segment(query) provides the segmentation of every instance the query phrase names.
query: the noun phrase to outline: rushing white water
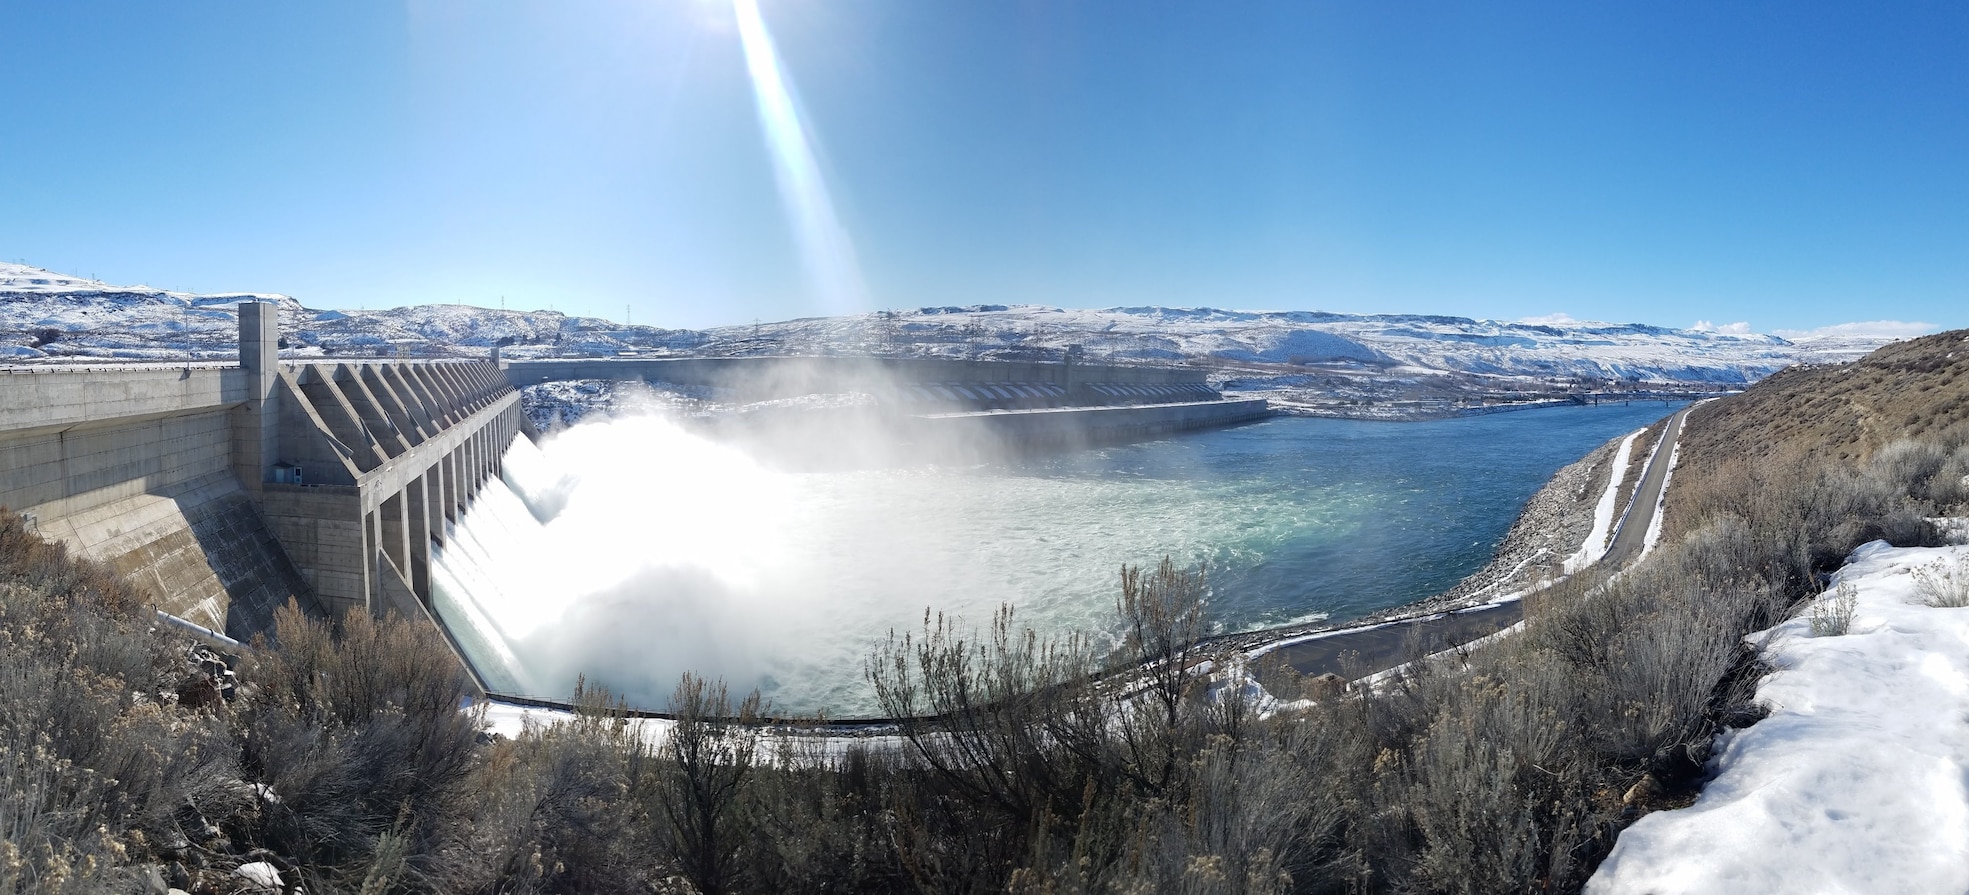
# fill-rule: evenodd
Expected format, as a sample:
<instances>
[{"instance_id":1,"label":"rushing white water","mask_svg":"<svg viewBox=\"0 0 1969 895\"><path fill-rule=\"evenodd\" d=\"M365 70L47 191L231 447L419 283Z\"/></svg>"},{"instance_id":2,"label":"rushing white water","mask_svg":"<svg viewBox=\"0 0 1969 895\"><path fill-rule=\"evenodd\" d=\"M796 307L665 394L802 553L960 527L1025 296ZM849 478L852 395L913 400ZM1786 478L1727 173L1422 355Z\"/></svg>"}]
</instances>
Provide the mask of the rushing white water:
<instances>
[{"instance_id":1,"label":"rushing white water","mask_svg":"<svg viewBox=\"0 0 1969 895\"><path fill-rule=\"evenodd\" d=\"M566 430L541 449L518 437L505 454L505 481L491 484L449 534L433 565L434 604L493 688L518 694L565 696L579 673L594 675L639 704L660 704L683 670L730 675L735 679L757 664L759 641L745 635L755 617L777 615L780 609L762 604L761 573L781 551L786 492L783 475L760 467L740 453L686 433L658 416L636 416Z\"/></svg>"},{"instance_id":2,"label":"rushing white water","mask_svg":"<svg viewBox=\"0 0 1969 895\"><path fill-rule=\"evenodd\" d=\"M1163 556L1210 569L1213 614L1222 628L1245 629L1333 615L1343 618L1435 593L1482 564L1526 497L1556 469L1613 435L1668 411L1654 408L1585 408L1432 423L1387 424L1291 419L1135 445L963 468L925 466L797 473L762 466L739 449L685 431L658 416L640 415L582 423L535 444L518 438L505 456L506 483L490 486L449 534L434 562L434 607L496 691L564 698L582 673L644 707L661 708L684 670L722 677L739 691L759 686L782 710L874 714L861 673L871 648L891 630L915 631L928 608L983 625L1001 603L1016 603L1021 620L1044 632L1108 632L1122 563L1151 564Z\"/></svg>"},{"instance_id":3,"label":"rushing white water","mask_svg":"<svg viewBox=\"0 0 1969 895\"><path fill-rule=\"evenodd\" d=\"M859 699L859 670L875 640L893 628L912 629L929 607L982 623L1003 602L1017 602L1022 617L1047 630L1100 630L1111 610L1120 562L1154 562L1164 551L1194 561L1241 526L1249 505L1201 512L1207 501L1170 494L1191 485L1166 479L1110 480L1046 476L1005 476L1002 469L914 468L795 474L760 466L740 451L688 433L657 416L634 416L574 427L537 446L518 438L505 456L506 481L489 487L457 526L434 562L436 607L495 689L527 695L564 696L583 672L641 705L660 705L683 670L722 676L742 689L761 685L788 707L868 710Z\"/></svg>"}]
</instances>

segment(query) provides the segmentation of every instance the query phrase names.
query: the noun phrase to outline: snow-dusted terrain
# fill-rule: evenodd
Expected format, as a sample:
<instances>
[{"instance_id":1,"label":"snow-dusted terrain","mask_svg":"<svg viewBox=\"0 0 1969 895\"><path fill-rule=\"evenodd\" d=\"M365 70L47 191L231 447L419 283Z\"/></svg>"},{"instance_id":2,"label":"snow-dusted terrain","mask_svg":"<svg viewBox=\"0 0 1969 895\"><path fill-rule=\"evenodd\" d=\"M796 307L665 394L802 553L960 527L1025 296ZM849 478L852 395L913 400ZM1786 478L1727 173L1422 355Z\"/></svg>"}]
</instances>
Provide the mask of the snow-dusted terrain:
<instances>
[{"instance_id":1,"label":"snow-dusted terrain","mask_svg":"<svg viewBox=\"0 0 1969 895\"><path fill-rule=\"evenodd\" d=\"M506 311L445 304L374 310L315 310L285 295L241 293L198 295L140 286L119 286L15 264L0 264L0 359L31 362L52 359L230 357L234 349L234 304L252 298L278 303L287 356L484 356L496 345L509 357L646 355L673 356L839 354L1057 360L1073 345L1092 363L1194 364L1210 368L1213 383L1232 395L1264 396L1286 411L1349 416L1437 415L1566 399L1570 394L1663 391L1690 394L1738 388L1791 364L1850 360L1890 339L1858 329L1806 341L1746 332L1582 322L1512 323L1434 316L1132 307L1082 310L1022 305L924 308L690 331L628 325L548 311Z\"/></svg>"},{"instance_id":2,"label":"snow-dusted terrain","mask_svg":"<svg viewBox=\"0 0 1969 895\"><path fill-rule=\"evenodd\" d=\"M1969 596L1969 548L1895 548L1878 540L1857 550L1820 603L1817 636L1810 616L1789 621L1752 640L1775 634L1763 656L1778 669L1759 684L1756 696L1772 713L1752 727L1724 733L1713 752L1717 776L1689 808L1649 814L1621 833L1613 852L1585 890L1594 895L1772 892L1969 893L1969 608L1930 606L1938 590ZM1851 599L1850 626L1841 634L1824 620L1841 617L1840 599Z\"/></svg>"},{"instance_id":3,"label":"snow-dusted terrain","mask_svg":"<svg viewBox=\"0 0 1969 895\"><path fill-rule=\"evenodd\" d=\"M286 356L422 357L445 356L485 356L495 344L512 344L514 355L610 355L634 349L689 350L707 341L701 333L652 327L630 327L597 318L572 317L552 311L508 311L456 305L432 305L376 310L315 310L286 295L258 293L189 294L142 286L118 286L10 263L0 263L0 359L19 360L62 358L180 359L189 348L198 357L232 358L237 353L236 303L256 299L278 304Z\"/></svg>"},{"instance_id":4,"label":"snow-dusted terrain","mask_svg":"<svg viewBox=\"0 0 1969 895\"><path fill-rule=\"evenodd\" d=\"M907 346L913 352L950 356L1050 354L1079 343L1093 360L1180 363L1206 360L1222 365L1348 366L1491 375L1743 384L1798 360L1798 346L1774 336L1681 330L1636 324L1569 323L1562 326L1409 315L1349 315L1310 311L1248 311L1138 307L1078 310L1033 306L977 306L966 308L933 308L709 330L723 344L810 351L827 344L859 344L878 350Z\"/></svg>"}]
</instances>

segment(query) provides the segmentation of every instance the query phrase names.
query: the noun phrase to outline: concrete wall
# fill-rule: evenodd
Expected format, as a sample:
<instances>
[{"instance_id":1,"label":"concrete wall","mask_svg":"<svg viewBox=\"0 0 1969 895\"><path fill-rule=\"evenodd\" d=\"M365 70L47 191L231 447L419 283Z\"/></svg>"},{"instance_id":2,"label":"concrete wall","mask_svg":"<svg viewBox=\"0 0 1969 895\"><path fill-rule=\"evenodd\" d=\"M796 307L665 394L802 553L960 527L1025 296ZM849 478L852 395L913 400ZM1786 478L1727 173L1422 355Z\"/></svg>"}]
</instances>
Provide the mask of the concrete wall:
<instances>
[{"instance_id":1,"label":"concrete wall","mask_svg":"<svg viewBox=\"0 0 1969 895\"><path fill-rule=\"evenodd\" d=\"M117 499L179 484L207 475L230 471L231 419L225 408L209 406L177 416L140 416L53 429L42 427L5 433L0 458L0 505L57 517Z\"/></svg>"},{"instance_id":2,"label":"concrete wall","mask_svg":"<svg viewBox=\"0 0 1969 895\"><path fill-rule=\"evenodd\" d=\"M176 415L240 403L246 398L246 380L239 369L169 368L143 364L124 371L101 367L77 370L56 367L8 368L0 374L0 433L18 433L103 423L107 420Z\"/></svg>"},{"instance_id":3,"label":"concrete wall","mask_svg":"<svg viewBox=\"0 0 1969 895\"><path fill-rule=\"evenodd\" d=\"M759 400L825 391L865 391L890 400L905 397L902 387L926 384L1017 383L1058 386L1074 403L1105 403L1084 393L1084 386L1091 383L1134 384L1203 383L1206 371L1185 368L1129 367L1082 364L919 358L808 357L753 357L749 358L600 359L519 360L501 364L515 388L556 380L592 379L663 382L731 389L737 399Z\"/></svg>"},{"instance_id":4,"label":"concrete wall","mask_svg":"<svg viewBox=\"0 0 1969 895\"><path fill-rule=\"evenodd\" d=\"M318 604L325 610L340 613L363 603L371 585L369 567L364 561L365 544L360 491L353 486L310 486L267 483L258 497L264 517Z\"/></svg>"},{"instance_id":5,"label":"concrete wall","mask_svg":"<svg viewBox=\"0 0 1969 895\"><path fill-rule=\"evenodd\" d=\"M0 505L24 514L42 534L116 567L153 592L159 608L243 640L268 629L274 609L291 599L322 612L381 611L407 592L427 599L430 546L499 468L500 455L524 424L517 396L495 366L480 362L278 363L272 307L249 302L241 305L241 364L237 367L142 365L0 369ZM299 469L300 484L275 481Z\"/></svg>"},{"instance_id":6,"label":"concrete wall","mask_svg":"<svg viewBox=\"0 0 1969 895\"><path fill-rule=\"evenodd\" d=\"M392 606L385 584L429 600L428 570L431 548L490 478L499 474L501 455L523 426L518 395L492 365L480 362L283 364L272 389L279 421L274 468L299 469L303 484L262 483L262 506L319 602L332 614L356 611L382 612Z\"/></svg>"},{"instance_id":7,"label":"concrete wall","mask_svg":"<svg viewBox=\"0 0 1969 895\"><path fill-rule=\"evenodd\" d=\"M308 593L233 470L235 411L246 396L240 370L138 368L0 375L0 504L27 516L43 536L65 543L82 556L108 563L151 591L160 609L234 636L249 637L269 625L273 609L291 598L309 602Z\"/></svg>"},{"instance_id":8,"label":"concrete wall","mask_svg":"<svg viewBox=\"0 0 1969 895\"><path fill-rule=\"evenodd\" d=\"M912 434L926 444L950 446L976 445L983 450L1055 450L1091 445L1121 443L1162 437L1184 431L1225 426L1262 419L1271 415L1265 399L1251 399L1140 406L1091 407L928 415L912 419Z\"/></svg>"}]
</instances>

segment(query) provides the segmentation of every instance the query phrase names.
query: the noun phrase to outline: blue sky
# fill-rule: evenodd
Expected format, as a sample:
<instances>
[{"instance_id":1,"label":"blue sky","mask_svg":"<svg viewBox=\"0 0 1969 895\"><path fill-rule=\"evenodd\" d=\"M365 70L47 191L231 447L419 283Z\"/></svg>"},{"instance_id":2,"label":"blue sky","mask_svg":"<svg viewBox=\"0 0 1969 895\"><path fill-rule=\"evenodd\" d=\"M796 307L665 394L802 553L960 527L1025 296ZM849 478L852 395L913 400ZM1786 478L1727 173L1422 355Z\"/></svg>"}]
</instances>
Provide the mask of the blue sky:
<instances>
[{"instance_id":1,"label":"blue sky","mask_svg":"<svg viewBox=\"0 0 1969 895\"><path fill-rule=\"evenodd\" d=\"M0 258L108 280L201 291L282 291L318 308L451 302L563 311L690 327L815 315L840 308L1022 302L1091 307L1138 304L1447 314L1508 320L1552 315L1673 325L1745 323L1761 332L1882 319L1969 327L1969 4L1954 3L1228 3L855 0L758 0L841 236L824 250L852 259L856 287L844 298L814 276L768 143L731 0L612 2L0 2Z\"/></svg>"}]
</instances>

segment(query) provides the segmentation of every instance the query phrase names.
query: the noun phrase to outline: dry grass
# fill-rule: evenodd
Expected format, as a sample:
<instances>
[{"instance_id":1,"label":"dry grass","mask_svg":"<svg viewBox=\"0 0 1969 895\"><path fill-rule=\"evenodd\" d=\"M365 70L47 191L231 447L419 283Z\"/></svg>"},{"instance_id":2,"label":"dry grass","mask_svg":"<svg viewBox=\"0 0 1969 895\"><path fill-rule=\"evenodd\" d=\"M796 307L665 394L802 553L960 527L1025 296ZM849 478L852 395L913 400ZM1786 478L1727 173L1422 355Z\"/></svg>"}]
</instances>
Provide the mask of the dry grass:
<instances>
[{"instance_id":1,"label":"dry grass","mask_svg":"<svg viewBox=\"0 0 1969 895\"><path fill-rule=\"evenodd\" d=\"M1805 457L1813 463L1855 468L1873 459L1878 451L1897 441L1926 442L1952 455L1949 474L1939 483L1930 478L1905 482L1910 488L1935 488L1946 506L1960 506L1969 489L1962 476L1969 473L1969 459L1960 449L1969 439L1969 333L1954 331L1891 344L1856 362L1840 365L1791 368L1773 375L1741 395L1707 405L1693 413L1682 438L1684 460L1677 472L1678 486L1686 480L1691 491L1709 491L1708 476L1726 474L1726 461L1732 458L1752 464L1786 464ZM1670 534L1685 533L1687 521L1670 512Z\"/></svg>"}]
</instances>

